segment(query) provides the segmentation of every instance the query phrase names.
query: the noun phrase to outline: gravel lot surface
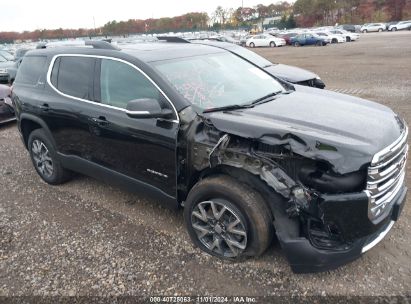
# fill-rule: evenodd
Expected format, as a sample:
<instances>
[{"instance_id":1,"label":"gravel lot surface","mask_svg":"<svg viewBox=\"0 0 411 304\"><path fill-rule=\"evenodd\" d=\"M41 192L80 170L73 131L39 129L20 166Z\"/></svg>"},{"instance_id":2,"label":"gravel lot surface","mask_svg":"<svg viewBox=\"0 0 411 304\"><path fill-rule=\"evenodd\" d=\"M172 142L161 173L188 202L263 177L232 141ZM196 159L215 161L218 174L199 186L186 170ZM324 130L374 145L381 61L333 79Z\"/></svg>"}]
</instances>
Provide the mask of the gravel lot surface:
<instances>
[{"instance_id":1,"label":"gravel lot surface","mask_svg":"<svg viewBox=\"0 0 411 304\"><path fill-rule=\"evenodd\" d=\"M334 271L317 274L296 275L292 273L278 244L274 243L263 256L238 264L223 262L204 254L192 246L183 226L182 212L169 211L145 195L136 196L80 175L63 186L53 187L42 182L33 169L27 151L23 148L15 124L0 127L0 296L27 295L192 295L199 294L226 295L411 295L411 207L409 201L400 220L384 240L360 259ZM411 123L411 32L362 34L360 40L352 43L322 47L292 47L257 49L258 53L275 62L299 66L314 71L322 77L329 89L355 94L388 105Z\"/></svg>"}]
</instances>

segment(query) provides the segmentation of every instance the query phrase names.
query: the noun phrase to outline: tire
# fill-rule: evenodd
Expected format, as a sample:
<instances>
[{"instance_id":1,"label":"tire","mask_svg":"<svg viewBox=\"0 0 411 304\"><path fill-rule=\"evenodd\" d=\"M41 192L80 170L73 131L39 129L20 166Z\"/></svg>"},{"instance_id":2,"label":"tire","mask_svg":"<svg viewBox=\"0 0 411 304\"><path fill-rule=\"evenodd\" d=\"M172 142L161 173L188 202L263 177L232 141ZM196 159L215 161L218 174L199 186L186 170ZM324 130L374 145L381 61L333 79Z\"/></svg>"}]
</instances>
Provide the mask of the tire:
<instances>
[{"instance_id":1,"label":"tire","mask_svg":"<svg viewBox=\"0 0 411 304\"><path fill-rule=\"evenodd\" d=\"M390 30L393 31L394 31L394 32L398 30L396 29L398 28L394 27Z\"/></svg>"},{"instance_id":2,"label":"tire","mask_svg":"<svg viewBox=\"0 0 411 304\"><path fill-rule=\"evenodd\" d=\"M338 40L334 38L335 39L332 39L331 43L336 44L334 43L338 43Z\"/></svg>"},{"instance_id":3,"label":"tire","mask_svg":"<svg viewBox=\"0 0 411 304\"><path fill-rule=\"evenodd\" d=\"M351 42L351 39L348 35L346 38L346 42Z\"/></svg>"},{"instance_id":4,"label":"tire","mask_svg":"<svg viewBox=\"0 0 411 304\"><path fill-rule=\"evenodd\" d=\"M249 44L250 48L254 48L255 46L256 45L252 42Z\"/></svg>"},{"instance_id":5,"label":"tire","mask_svg":"<svg viewBox=\"0 0 411 304\"><path fill-rule=\"evenodd\" d=\"M317 41L316 46L323 46L323 43L321 41Z\"/></svg>"},{"instance_id":6,"label":"tire","mask_svg":"<svg viewBox=\"0 0 411 304\"><path fill-rule=\"evenodd\" d=\"M270 42L270 47L275 48L273 47L277 47L276 46L275 42L271 41L273 42Z\"/></svg>"},{"instance_id":7,"label":"tire","mask_svg":"<svg viewBox=\"0 0 411 304\"><path fill-rule=\"evenodd\" d=\"M296 47L299 47L300 45L300 43L298 42L294 42L294 44L292 44Z\"/></svg>"},{"instance_id":8,"label":"tire","mask_svg":"<svg viewBox=\"0 0 411 304\"><path fill-rule=\"evenodd\" d=\"M383 32L383 29L380 28L379 30L378 28L378 32Z\"/></svg>"},{"instance_id":9,"label":"tire","mask_svg":"<svg viewBox=\"0 0 411 304\"><path fill-rule=\"evenodd\" d=\"M43 129L36 129L30 134L28 142L28 147L33 165L39 176L47 183L53 185L58 185L64 183L70 179L70 172L63 168L59 160L58 160L56 151L54 147L49 139Z\"/></svg>"},{"instance_id":10,"label":"tire","mask_svg":"<svg viewBox=\"0 0 411 304\"><path fill-rule=\"evenodd\" d=\"M248 186L237 181L230 176L220 175L201 180L191 190L185 203L184 216L186 227L194 245L209 254L225 260L240 261L248 257L261 255L271 243L273 234L273 229L271 213L260 194ZM230 228L230 224L238 223ZM224 213L221 212L224 207Z\"/></svg>"},{"instance_id":11,"label":"tire","mask_svg":"<svg viewBox=\"0 0 411 304\"><path fill-rule=\"evenodd\" d=\"M366 30L361 31L364 33L365 33L369 32Z\"/></svg>"}]
</instances>

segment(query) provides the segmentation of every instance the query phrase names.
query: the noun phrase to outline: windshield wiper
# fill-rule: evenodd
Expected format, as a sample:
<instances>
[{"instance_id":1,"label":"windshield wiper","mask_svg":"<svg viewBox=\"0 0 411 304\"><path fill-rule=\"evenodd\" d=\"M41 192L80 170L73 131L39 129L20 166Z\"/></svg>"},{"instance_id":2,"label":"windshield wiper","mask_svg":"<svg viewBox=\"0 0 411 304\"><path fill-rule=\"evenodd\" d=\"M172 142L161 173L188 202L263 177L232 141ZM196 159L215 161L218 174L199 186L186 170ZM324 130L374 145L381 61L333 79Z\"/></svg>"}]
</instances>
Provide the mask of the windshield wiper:
<instances>
[{"instance_id":1,"label":"windshield wiper","mask_svg":"<svg viewBox=\"0 0 411 304\"><path fill-rule=\"evenodd\" d=\"M262 97L255 100L248 104L249 106L253 106L259 104L273 100L272 99L272 97L274 97L283 92L284 91L280 90L266 95Z\"/></svg>"},{"instance_id":2,"label":"windshield wiper","mask_svg":"<svg viewBox=\"0 0 411 304\"><path fill-rule=\"evenodd\" d=\"M251 108L257 105L273 100L273 96L274 97L280 94L288 94L293 92L295 92L290 90L288 91L283 91L282 90L268 94L249 103L241 105L235 104L216 108L212 108L204 110L203 113L207 113L221 111L227 111L241 109Z\"/></svg>"},{"instance_id":3,"label":"windshield wiper","mask_svg":"<svg viewBox=\"0 0 411 304\"><path fill-rule=\"evenodd\" d=\"M234 104L236 105L231 105L220 107L207 109L203 111L203 113L207 113L221 111L227 111L232 110L243 109L253 107L253 105L245 104L247 105L238 105Z\"/></svg>"}]
</instances>

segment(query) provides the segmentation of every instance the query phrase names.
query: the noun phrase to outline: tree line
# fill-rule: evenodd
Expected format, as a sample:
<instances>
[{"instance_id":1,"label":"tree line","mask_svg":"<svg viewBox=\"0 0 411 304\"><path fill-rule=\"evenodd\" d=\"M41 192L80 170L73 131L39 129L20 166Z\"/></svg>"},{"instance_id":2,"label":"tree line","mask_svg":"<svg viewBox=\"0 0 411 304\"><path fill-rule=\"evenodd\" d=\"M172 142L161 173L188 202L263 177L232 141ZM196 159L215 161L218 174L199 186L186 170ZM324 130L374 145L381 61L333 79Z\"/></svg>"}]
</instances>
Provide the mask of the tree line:
<instances>
[{"instance_id":1,"label":"tree line","mask_svg":"<svg viewBox=\"0 0 411 304\"><path fill-rule=\"evenodd\" d=\"M110 21L103 26L95 29L67 29L41 30L18 32L0 32L0 43L11 43L17 40L31 40L35 41L49 39L63 39L79 37L105 36L168 32L234 29L242 29L249 30L255 26L274 27L282 28L305 27L340 24L345 23L360 24L368 22L384 22L411 19L411 0L297 0L294 4L284 1L271 4L266 6L261 4L254 7L225 8L219 5L211 15L203 12L194 12L170 18L146 19L147 20L133 19L126 21ZM270 18L271 23L263 22L266 18Z\"/></svg>"}]
</instances>

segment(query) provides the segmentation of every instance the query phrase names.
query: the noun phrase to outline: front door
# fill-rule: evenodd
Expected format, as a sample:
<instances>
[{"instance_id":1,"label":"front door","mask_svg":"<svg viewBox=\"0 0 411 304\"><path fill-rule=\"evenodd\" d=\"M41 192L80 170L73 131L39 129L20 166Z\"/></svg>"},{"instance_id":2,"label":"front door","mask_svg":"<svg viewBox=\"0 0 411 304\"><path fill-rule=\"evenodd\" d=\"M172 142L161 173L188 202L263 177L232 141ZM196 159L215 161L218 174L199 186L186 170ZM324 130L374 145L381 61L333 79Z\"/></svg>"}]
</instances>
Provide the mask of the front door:
<instances>
[{"instance_id":1,"label":"front door","mask_svg":"<svg viewBox=\"0 0 411 304\"><path fill-rule=\"evenodd\" d=\"M93 142L97 143L93 150L93 160L102 166L151 185L172 196L176 195L176 145L178 126L177 115L168 120L151 118L147 119L130 118L126 113L126 108L129 101L144 98L148 98L155 102L159 102L161 107L173 109L171 104L155 85L141 72L131 64L115 59L99 59L97 64L100 77L96 77L94 91L99 113L90 119L90 129L94 138Z\"/></svg>"}]
</instances>

